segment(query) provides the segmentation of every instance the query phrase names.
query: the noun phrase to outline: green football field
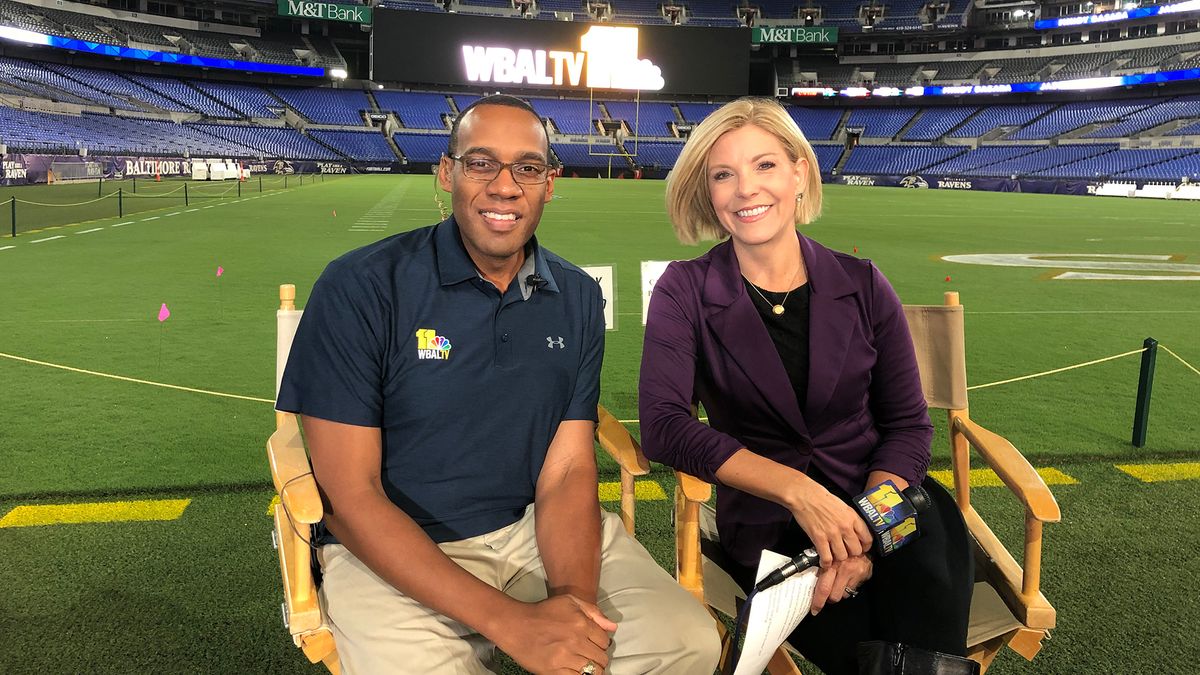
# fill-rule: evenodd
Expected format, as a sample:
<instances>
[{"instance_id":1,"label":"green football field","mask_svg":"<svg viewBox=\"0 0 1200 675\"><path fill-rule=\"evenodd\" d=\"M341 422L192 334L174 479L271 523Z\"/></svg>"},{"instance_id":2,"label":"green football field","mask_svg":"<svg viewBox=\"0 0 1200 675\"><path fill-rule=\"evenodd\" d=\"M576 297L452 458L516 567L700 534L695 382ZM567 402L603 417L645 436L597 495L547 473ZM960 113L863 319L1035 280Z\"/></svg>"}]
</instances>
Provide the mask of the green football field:
<instances>
[{"instance_id":1,"label":"green football field","mask_svg":"<svg viewBox=\"0 0 1200 675\"><path fill-rule=\"evenodd\" d=\"M347 250L439 219L431 176L366 176L244 187L243 197L225 194L143 201L120 219L101 194L95 184L0 191L0 537L0 673L316 672L292 645L279 620L279 575L269 541L271 488L262 444L273 428L274 322L279 283L296 283L301 306L324 264ZM1148 336L1200 368L1200 204L1143 200L831 186L823 218L805 231L825 245L875 260L907 303L938 304L946 290L959 290L966 309L969 383L982 385L1138 350ZM1145 447L1130 445L1140 357L1136 354L1068 371L971 391L972 418L1011 439L1037 467L1053 468L1064 522L1046 527L1043 591L1058 610L1058 628L1033 664L1008 651L996 661L993 673L1190 673L1200 646L1196 633L1199 524L1193 515L1200 500L1200 374L1160 349ZM706 249L677 244L664 212L661 181L561 179L538 232L542 244L578 264L614 266L616 329L608 332L601 402L636 432L636 385L642 335L640 261L695 257ZM173 500L173 514L116 522L25 525L28 506ZM1020 506L999 488L977 487L975 502L1010 547L1021 543ZM671 569L669 504L651 499L639 507L639 538ZM941 256L974 254L1041 255L1015 267L947 262ZM20 206L18 236L9 239L8 198L63 206ZM1056 279L1063 272L1128 275L1118 279ZM933 469L949 468L942 435L938 433ZM464 416L488 401L466 401L441 415ZM671 474L658 466L650 477L671 494ZM604 462L601 481L617 481L614 465ZM142 195L165 193L181 183L145 188ZM164 302L171 317L157 319Z\"/></svg>"}]
</instances>

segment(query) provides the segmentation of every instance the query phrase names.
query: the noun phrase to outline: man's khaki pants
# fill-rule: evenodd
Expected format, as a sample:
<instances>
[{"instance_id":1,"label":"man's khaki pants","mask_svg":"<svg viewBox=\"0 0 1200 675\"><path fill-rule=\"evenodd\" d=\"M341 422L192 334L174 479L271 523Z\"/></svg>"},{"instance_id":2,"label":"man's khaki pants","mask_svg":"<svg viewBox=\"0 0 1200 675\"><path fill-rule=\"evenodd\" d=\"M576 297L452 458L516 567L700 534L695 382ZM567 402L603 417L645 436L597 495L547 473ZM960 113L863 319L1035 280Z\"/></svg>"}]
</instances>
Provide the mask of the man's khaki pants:
<instances>
[{"instance_id":1,"label":"man's khaki pants","mask_svg":"<svg viewBox=\"0 0 1200 675\"><path fill-rule=\"evenodd\" d=\"M323 546L320 553L324 577L320 592L333 630L343 672L349 675L490 673L495 646L471 628L420 605L385 582L339 544ZM603 614L619 625L609 649L610 663L606 672L615 675L671 674L682 675L712 675L721 651L714 621L707 611L652 559L645 549L625 532L618 516L604 511L602 515L601 558L598 605ZM534 514L532 504L520 521L490 533L438 545L451 559L480 579L516 599L529 603L547 599L546 581L535 539Z\"/></svg>"}]
</instances>

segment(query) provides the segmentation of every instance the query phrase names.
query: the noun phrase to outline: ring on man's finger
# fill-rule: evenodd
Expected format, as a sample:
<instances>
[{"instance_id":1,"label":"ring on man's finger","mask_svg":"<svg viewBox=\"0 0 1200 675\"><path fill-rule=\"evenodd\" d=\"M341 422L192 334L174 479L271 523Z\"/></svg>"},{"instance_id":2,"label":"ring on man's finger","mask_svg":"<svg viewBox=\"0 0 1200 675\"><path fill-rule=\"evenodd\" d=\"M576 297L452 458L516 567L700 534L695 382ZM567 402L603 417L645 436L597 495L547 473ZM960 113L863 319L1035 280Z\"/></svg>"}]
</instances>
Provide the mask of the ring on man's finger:
<instances>
[{"instance_id":1,"label":"ring on man's finger","mask_svg":"<svg viewBox=\"0 0 1200 675\"><path fill-rule=\"evenodd\" d=\"M583 675L594 675L596 668L596 664L589 660L585 666L581 669L580 674Z\"/></svg>"},{"instance_id":2,"label":"ring on man's finger","mask_svg":"<svg viewBox=\"0 0 1200 675\"><path fill-rule=\"evenodd\" d=\"M850 598L856 598L860 592L856 590L847 586L844 590L845 595Z\"/></svg>"}]
</instances>

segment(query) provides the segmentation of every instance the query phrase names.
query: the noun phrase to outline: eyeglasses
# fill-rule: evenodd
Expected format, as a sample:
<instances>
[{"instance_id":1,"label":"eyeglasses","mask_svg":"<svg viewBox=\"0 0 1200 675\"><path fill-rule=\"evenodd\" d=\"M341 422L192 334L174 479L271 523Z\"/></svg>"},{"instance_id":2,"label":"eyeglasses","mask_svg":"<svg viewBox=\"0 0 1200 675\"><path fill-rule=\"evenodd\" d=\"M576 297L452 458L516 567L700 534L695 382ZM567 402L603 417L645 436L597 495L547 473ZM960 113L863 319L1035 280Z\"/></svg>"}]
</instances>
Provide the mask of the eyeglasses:
<instances>
[{"instance_id":1,"label":"eyeglasses","mask_svg":"<svg viewBox=\"0 0 1200 675\"><path fill-rule=\"evenodd\" d=\"M472 180L489 181L496 179L504 168L509 168L514 181L521 184L533 185L545 183L548 179L552 167L544 163L523 161L507 163L484 157L464 156L451 156L449 158L462 164L464 175Z\"/></svg>"}]
</instances>

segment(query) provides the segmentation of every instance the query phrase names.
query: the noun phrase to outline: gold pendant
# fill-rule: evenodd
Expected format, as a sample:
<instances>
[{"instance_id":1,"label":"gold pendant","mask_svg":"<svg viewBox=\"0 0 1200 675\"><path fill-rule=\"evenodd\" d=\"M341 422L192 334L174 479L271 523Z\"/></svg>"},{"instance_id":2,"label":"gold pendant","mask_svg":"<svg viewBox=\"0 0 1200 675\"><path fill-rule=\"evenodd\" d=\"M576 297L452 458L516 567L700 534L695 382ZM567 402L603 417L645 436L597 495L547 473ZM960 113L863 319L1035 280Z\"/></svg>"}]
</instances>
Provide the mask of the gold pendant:
<instances>
[{"instance_id":1,"label":"gold pendant","mask_svg":"<svg viewBox=\"0 0 1200 675\"><path fill-rule=\"evenodd\" d=\"M781 305L774 305L772 309L773 314L780 315L784 314L785 308Z\"/></svg>"}]
</instances>

